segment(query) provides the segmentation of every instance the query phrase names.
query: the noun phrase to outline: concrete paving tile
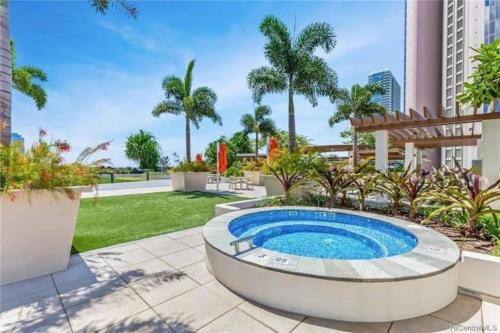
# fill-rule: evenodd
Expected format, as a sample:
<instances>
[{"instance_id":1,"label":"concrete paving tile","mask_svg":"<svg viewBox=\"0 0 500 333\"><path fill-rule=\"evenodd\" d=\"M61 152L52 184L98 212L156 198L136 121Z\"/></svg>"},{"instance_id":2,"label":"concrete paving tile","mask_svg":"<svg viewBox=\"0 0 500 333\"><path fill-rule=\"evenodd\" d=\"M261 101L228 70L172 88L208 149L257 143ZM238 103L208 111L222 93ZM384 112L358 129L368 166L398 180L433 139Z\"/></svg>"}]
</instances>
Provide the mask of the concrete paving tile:
<instances>
[{"instance_id":1,"label":"concrete paving tile","mask_svg":"<svg viewBox=\"0 0 500 333\"><path fill-rule=\"evenodd\" d=\"M145 300L148 305L153 306L161 303L199 286L197 283L182 273L178 272L172 276L172 274L159 276L153 278L142 280L130 286Z\"/></svg>"},{"instance_id":2,"label":"concrete paving tile","mask_svg":"<svg viewBox=\"0 0 500 333\"><path fill-rule=\"evenodd\" d=\"M118 274L114 273L115 277L108 280L97 282L87 281L89 285L83 285L77 288L71 289L65 292L60 294L61 300L65 309L80 303L87 302L87 301L101 297L105 295L113 293L127 286L125 282Z\"/></svg>"},{"instance_id":3,"label":"concrete paving tile","mask_svg":"<svg viewBox=\"0 0 500 333\"><path fill-rule=\"evenodd\" d=\"M27 320L20 320L16 325L12 332L15 333L27 332L34 333L61 333L66 332L70 333L72 332L66 316L63 310L61 310L56 312L46 315L40 317L34 318Z\"/></svg>"},{"instance_id":4,"label":"concrete paving tile","mask_svg":"<svg viewBox=\"0 0 500 333\"><path fill-rule=\"evenodd\" d=\"M202 233L202 227L201 229L197 228L189 228L191 229L187 229L179 231L173 232L166 234L169 238L173 239L177 239L185 237L190 236L197 234Z\"/></svg>"},{"instance_id":5,"label":"concrete paving tile","mask_svg":"<svg viewBox=\"0 0 500 333\"><path fill-rule=\"evenodd\" d=\"M224 298L214 294L204 287L201 286L190 291L161 304L154 307L154 309L176 333L187 332L191 332L197 330L233 308L234 304Z\"/></svg>"},{"instance_id":6,"label":"concrete paving tile","mask_svg":"<svg viewBox=\"0 0 500 333\"><path fill-rule=\"evenodd\" d=\"M126 251L117 251L111 250L100 252L100 255L112 268L116 269L130 265L149 260L154 258L154 256L144 249L139 248L134 250Z\"/></svg>"},{"instance_id":7,"label":"concrete paving tile","mask_svg":"<svg viewBox=\"0 0 500 333\"><path fill-rule=\"evenodd\" d=\"M158 257L166 255L188 249L188 246L182 243L172 239L166 237L160 241L153 242L155 243L140 245L149 252Z\"/></svg>"},{"instance_id":8,"label":"concrete paving tile","mask_svg":"<svg viewBox=\"0 0 500 333\"><path fill-rule=\"evenodd\" d=\"M198 246L204 244L204 239L202 234L200 233L196 233L196 234L180 238L176 239L180 242L190 247Z\"/></svg>"},{"instance_id":9,"label":"concrete paving tile","mask_svg":"<svg viewBox=\"0 0 500 333\"><path fill-rule=\"evenodd\" d=\"M71 326L75 332L84 332L97 331L108 327L125 319L148 309L147 305L134 291L129 288L124 288L99 298L92 299L87 302L78 304L68 308L66 310Z\"/></svg>"},{"instance_id":10,"label":"concrete paving tile","mask_svg":"<svg viewBox=\"0 0 500 333\"><path fill-rule=\"evenodd\" d=\"M202 328L197 332L204 333L232 333L236 332L241 333L259 333L274 332L272 330L256 320L245 313L237 309L234 309L229 312L218 318Z\"/></svg>"},{"instance_id":11,"label":"concrete paving tile","mask_svg":"<svg viewBox=\"0 0 500 333\"><path fill-rule=\"evenodd\" d=\"M5 311L11 309L24 305L29 304L49 298L57 295L57 291L50 275L44 275L39 277L38 277L0 286L0 307L1 311Z\"/></svg>"},{"instance_id":12,"label":"concrete paving tile","mask_svg":"<svg viewBox=\"0 0 500 333\"><path fill-rule=\"evenodd\" d=\"M389 330L390 323L356 323L339 321L322 319L318 318L312 318L310 317L297 326L298 327L292 331L295 333L320 333L324 332L339 333L385 333Z\"/></svg>"},{"instance_id":13,"label":"concrete paving tile","mask_svg":"<svg viewBox=\"0 0 500 333\"><path fill-rule=\"evenodd\" d=\"M173 267L177 268L181 268L204 260L204 256L205 255L194 249L190 248L185 250L164 256L159 257Z\"/></svg>"},{"instance_id":14,"label":"concrete paving tile","mask_svg":"<svg viewBox=\"0 0 500 333\"><path fill-rule=\"evenodd\" d=\"M147 310L132 317L128 318L109 328L105 329L99 332L114 333L174 333L153 310Z\"/></svg>"},{"instance_id":15,"label":"concrete paving tile","mask_svg":"<svg viewBox=\"0 0 500 333\"><path fill-rule=\"evenodd\" d=\"M201 284L204 284L214 280L214 277L209 273L207 269L204 261L183 268L180 270L196 281Z\"/></svg>"},{"instance_id":16,"label":"concrete paving tile","mask_svg":"<svg viewBox=\"0 0 500 333\"><path fill-rule=\"evenodd\" d=\"M473 298L468 296L462 295L458 295L454 302L449 305L443 309L438 311L431 314L431 316L456 324L468 326L473 325L478 326L482 325L481 310L481 300Z\"/></svg>"},{"instance_id":17,"label":"concrete paving tile","mask_svg":"<svg viewBox=\"0 0 500 333\"><path fill-rule=\"evenodd\" d=\"M246 302L237 307L241 310L278 332L289 332L299 324L306 317L303 315L295 314L271 308L251 302Z\"/></svg>"},{"instance_id":18,"label":"concrete paving tile","mask_svg":"<svg viewBox=\"0 0 500 333\"><path fill-rule=\"evenodd\" d=\"M54 296L40 301L37 301L7 310L2 308L2 312L0 314L0 332L11 332L15 326L21 327L27 325L31 322L50 315L54 313L62 311L62 306L58 296Z\"/></svg>"},{"instance_id":19,"label":"concrete paving tile","mask_svg":"<svg viewBox=\"0 0 500 333\"><path fill-rule=\"evenodd\" d=\"M439 333L452 332L452 324L441 319L430 316L424 316L416 318L393 322L389 333Z\"/></svg>"},{"instance_id":20,"label":"concrete paving tile","mask_svg":"<svg viewBox=\"0 0 500 333\"><path fill-rule=\"evenodd\" d=\"M124 267L115 269L125 281L130 284L145 279L157 276L164 275L175 275L178 271L163 261L157 258L153 258L153 259L134 264Z\"/></svg>"},{"instance_id":21,"label":"concrete paving tile","mask_svg":"<svg viewBox=\"0 0 500 333\"><path fill-rule=\"evenodd\" d=\"M201 244L203 245L199 245L194 247L193 248L202 253L203 253L205 256L206 252L205 244Z\"/></svg>"},{"instance_id":22,"label":"concrete paving tile","mask_svg":"<svg viewBox=\"0 0 500 333\"><path fill-rule=\"evenodd\" d=\"M208 290L212 292L221 297L225 298L229 301L233 303L234 303L235 306L244 302L245 300L241 297L227 288L218 281L214 279L210 282L204 285Z\"/></svg>"},{"instance_id":23,"label":"concrete paving tile","mask_svg":"<svg viewBox=\"0 0 500 333\"><path fill-rule=\"evenodd\" d=\"M500 333L500 305L488 302L482 301L482 314L484 329L485 333Z\"/></svg>"},{"instance_id":24,"label":"concrete paving tile","mask_svg":"<svg viewBox=\"0 0 500 333\"><path fill-rule=\"evenodd\" d=\"M98 282L108 280L113 277L112 268L108 266L106 262L101 258L97 257L91 262L84 262L77 264L70 265L67 270L57 272L52 274L55 283L59 293L63 293L69 290L74 289L78 286L88 285L88 281L93 281Z\"/></svg>"}]
</instances>

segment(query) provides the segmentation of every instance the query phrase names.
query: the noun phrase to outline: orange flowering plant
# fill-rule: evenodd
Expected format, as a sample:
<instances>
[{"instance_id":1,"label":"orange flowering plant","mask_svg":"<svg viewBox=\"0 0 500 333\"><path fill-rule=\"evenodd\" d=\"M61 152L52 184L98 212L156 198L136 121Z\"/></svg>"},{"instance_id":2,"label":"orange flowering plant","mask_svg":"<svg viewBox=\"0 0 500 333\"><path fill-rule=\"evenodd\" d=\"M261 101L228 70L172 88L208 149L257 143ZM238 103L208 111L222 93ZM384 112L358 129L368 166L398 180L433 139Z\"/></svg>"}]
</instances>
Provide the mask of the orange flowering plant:
<instances>
[{"instance_id":1,"label":"orange flowering plant","mask_svg":"<svg viewBox=\"0 0 500 333\"><path fill-rule=\"evenodd\" d=\"M38 142L32 145L25 153L17 143L6 146L0 145L0 189L6 193L13 190L29 191L34 190L47 190L53 192L64 192L71 198L75 198L75 193L71 186L87 186L92 187L96 185L94 169L98 166L108 163L109 159L102 159L88 163L89 157L97 152L107 150L110 142L105 142L93 147L86 148L73 163L65 163L62 154L68 152L71 148L67 141L57 140L49 142L45 140L46 130L40 129Z\"/></svg>"}]
</instances>

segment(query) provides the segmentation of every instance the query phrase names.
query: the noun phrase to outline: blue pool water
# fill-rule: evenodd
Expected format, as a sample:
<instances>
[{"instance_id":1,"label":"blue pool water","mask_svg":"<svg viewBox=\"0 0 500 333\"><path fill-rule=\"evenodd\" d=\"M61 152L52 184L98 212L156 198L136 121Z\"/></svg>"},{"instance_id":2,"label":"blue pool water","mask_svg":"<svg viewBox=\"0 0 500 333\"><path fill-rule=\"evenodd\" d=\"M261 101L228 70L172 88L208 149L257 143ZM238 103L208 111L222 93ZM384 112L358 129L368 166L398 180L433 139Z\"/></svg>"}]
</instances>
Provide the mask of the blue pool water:
<instances>
[{"instance_id":1,"label":"blue pool water","mask_svg":"<svg viewBox=\"0 0 500 333\"><path fill-rule=\"evenodd\" d=\"M412 233L391 224L376 219L344 213L302 210L275 210L244 215L232 221L229 225L229 231L235 236L239 238L254 236L253 241L254 245L278 252L301 256L329 259L369 259L386 257L401 254L412 250L417 244L417 239Z\"/></svg>"}]
</instances>

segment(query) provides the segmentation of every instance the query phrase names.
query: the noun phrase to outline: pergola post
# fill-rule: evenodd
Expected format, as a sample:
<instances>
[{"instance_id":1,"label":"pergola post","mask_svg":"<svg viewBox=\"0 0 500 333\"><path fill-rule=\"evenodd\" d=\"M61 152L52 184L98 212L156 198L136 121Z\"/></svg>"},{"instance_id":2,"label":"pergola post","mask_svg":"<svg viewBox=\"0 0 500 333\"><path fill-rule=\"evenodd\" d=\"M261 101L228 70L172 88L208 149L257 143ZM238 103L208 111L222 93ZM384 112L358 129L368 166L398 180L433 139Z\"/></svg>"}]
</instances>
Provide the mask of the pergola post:
<instances>
[{"instance_id":1,"label":"pergola post","mask_svg":"<svg viewBox=\"0 0 500 333\"><path fill-rule=\"evenodd\" d=\"M352 142L353 146L352 153L352 160L353 168L356 168L358 163L358 152L357 135L356 128L353 127L353 138Z\"/></svg>"},{"instance_id":2,"label":"pergola post","mask_svg":"<svg viewBox=\"0 0 500 333\"><path fill-rule=\"evenodd\" d=\"M415 170L417 166L416 159L416 151L415 144L412 142L406 142L405 145L405 153L404 158L405 156L404 164L405 170L410 166L411 166L411 170Z\"/></svg>"},{"instance_id":3,"label":"pergola post","mask_svg":"<svg viewBox=\"0 0 500 333\"><path fill-rule=\"evenodd\" d=\"M490 184L494 182L499 178L500 166L500 119L495 119L493 120L486 120L482 121L482 138L481 142L482 162L482 175L486 177Z\"/></svg>"},{"instance_id":4,"label":"pergola post","mask_svg":"<svg viewBox=\"0 0 500 333\"><path fill-rule=\"evenodd\" d=\"M389 147L388 144L389 142L388 138L389 138L388 130L376 130L375 133L375 166L376 170L381 171L388 169L388 151Z\"/></svg>"}]
</instances>

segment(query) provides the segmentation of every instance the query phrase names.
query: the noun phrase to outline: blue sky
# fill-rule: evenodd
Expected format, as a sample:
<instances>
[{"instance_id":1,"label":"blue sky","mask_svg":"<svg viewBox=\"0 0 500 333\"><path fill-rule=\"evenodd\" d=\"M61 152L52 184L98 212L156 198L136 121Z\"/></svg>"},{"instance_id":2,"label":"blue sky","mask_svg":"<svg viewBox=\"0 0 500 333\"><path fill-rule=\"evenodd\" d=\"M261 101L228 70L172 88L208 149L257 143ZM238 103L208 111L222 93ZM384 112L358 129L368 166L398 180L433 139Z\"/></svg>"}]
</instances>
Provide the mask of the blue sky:
<instances>
[{"instance_id":1,"label":"blue sky","mask_svg":"<svg viewBox=\"0 0 500 333\"><path fill-rule=\"evenodd\" d=\"M246 76L252 68L267 64L263 54L264 39L257 28L266 14L277 15L291 27L296 16L297 30L312 22L323 21L331 23L337 35L337 45L331 53L323 56L338 74L340 86L347 87L354 83L366 83L369 72L388 67L403 87L404 15L404 1L268 2L199 2L181 1L137 2L140 12L138 21L128 18L117 10L112 10L105 16L95 14L86 1L48 2L11 1L10 6L11 34L16 43L18 65L33 65L43 68L50 79L45 85L48 95L48 102L45 109L38 111L31 100L15 92L13 98L13 130L23 135L28 145L34 141L39 127L46 129L55 138L67 139L73 145L73 152L68 155L68 160L85 147L109 140L113 140L110 150L103 155L111 158L115 166L135 165L124 156L124 143L128 135L141 129L152 132L158 139L165 154L170 155L175 152L184 156L184 122L181 117L164 116L159 119L151 117L151 110L163 97L161 82L166 75L183 75L188 61L195 58L194 86L209 85L218 95L217 109L223 118L224 125L220 127L205 120L199 130L192 131L192 153L203 152L207 143L222 135L229 135L241 129L239 122L241 115L252 110L251 94L246 83ZM346 122L330 129L326 120L336 109L326 98L314 108L298 95L295 100L297 131L313 139L313 144L330 144L342 142L337 133L349 126ZM287 128L287 98L285 94L266 96L263 103L270 105L273 111L272 117L280 128Z\"/></svg>"}]
</instances>

